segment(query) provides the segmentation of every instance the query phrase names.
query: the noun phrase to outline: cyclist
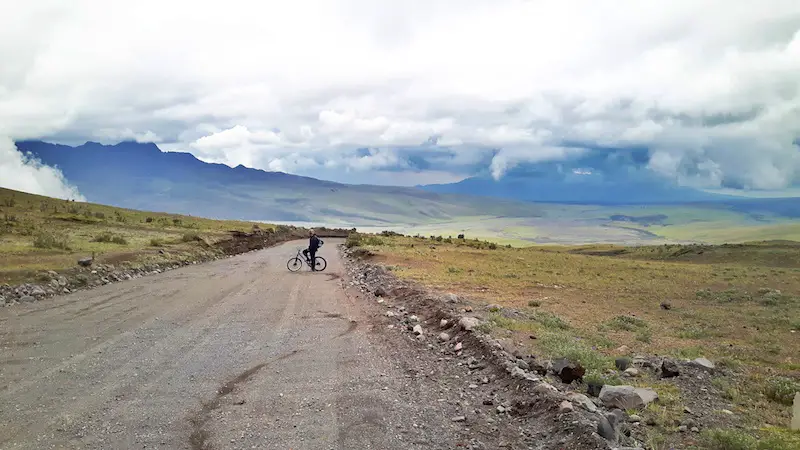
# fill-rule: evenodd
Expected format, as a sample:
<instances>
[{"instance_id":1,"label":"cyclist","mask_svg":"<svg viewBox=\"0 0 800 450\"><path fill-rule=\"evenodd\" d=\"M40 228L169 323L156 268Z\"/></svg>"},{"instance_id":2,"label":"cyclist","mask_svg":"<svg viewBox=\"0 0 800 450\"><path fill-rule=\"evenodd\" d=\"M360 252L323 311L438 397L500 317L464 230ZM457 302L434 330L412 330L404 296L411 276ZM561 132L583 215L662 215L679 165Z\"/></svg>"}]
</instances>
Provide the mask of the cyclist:
<instances>
[{"instance_id":1,"label":"cyclist","mask_svg":"<svg viewBox=\"0 0 800 450\"><path fill-rule=\"evenodd\" d=\"M309 231L309 247L302 252L308 263L311 267L312 271L316 271L315 257L316 253L319 248L324 242L318 238L314 230Z\"/></svg>"}]
</instances>

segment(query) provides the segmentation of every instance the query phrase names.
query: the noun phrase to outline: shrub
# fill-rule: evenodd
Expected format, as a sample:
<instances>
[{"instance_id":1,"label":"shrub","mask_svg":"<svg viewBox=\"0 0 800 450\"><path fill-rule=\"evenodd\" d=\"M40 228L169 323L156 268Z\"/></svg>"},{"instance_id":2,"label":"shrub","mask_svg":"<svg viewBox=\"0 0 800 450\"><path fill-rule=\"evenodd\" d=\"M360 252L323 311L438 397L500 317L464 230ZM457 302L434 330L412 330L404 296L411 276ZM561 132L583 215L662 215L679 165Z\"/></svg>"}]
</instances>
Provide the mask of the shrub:
<instances>
[{"instance_id":1,"label":"shrub","mask_svg":"<svg viewBox=\"0 0 800 450\"><path fill-rule=\"evenodd\" d=\"M347 248L351 248L358 247L362 245L361 235L357 233L353 233L349 234L346 240L345 245Z\"/></svg>"},{"instance_id":2,"label":"shrub","mask_svg":"<svg viewBox=\"0 0 800 450\"><path fill-rule=\"evenodd\" d=\"M128 243L126 239L122 236L113 234L109 232L104 232L93 239L94 242L109 243L113 243L122 245L126 245Z\"/></svg>"},{"instance_id":3,"label":"shrub","mask_svg":"<svg viewBox=\"0 0 800 450\"><path fill-rule=\"evenodd\" d=\"M68 239L67 235L57 234L53 232L43 231L38 233L34 237L33 244L36 248L49 249L56 249L69 250Z\"/></svg>"},{"instance_id":4,"label":"shrub","mask_svg":"<svg viewBox=\"0 0 800 450\"><path fill-rule=\"evenodd\" d=\"M649 325L644 320L631 316L617 316L600 326L602 330L607 328L617 330L632 331L645 328Z\"/></svg>"},{"instance_id":5,"label":"shrub","mask_svg":"<svg viewBox=\"0 0 800 450\"><path fill-rule=\"evenodd\" d=\"M528 302L528 306L531 307L539 307L541 306L541 302L537 300L532 300Z\"/></svg>"},{"instance_id":6,"label":"shrub","mask_svg":"<svg viewBox=\"0 0 800 450\"><path fill-rule=\"evenodd\" d=\"M160 239L156 238L154 238L150 240L150 246L156 247L160 247L164 245L164 241Z\"/></svg>"},{"instance_id":7,"label":"shrub","mask_svg":"<svg viewBox=\"0 0 800 450\"><path fill-rule=\"evenodd\" d=\"M800 392L800 383L787 378L776 378L771 380L770 380L764 389L764 393L770 400L787 406L791 406L796 392Z\"/></svg>"},{"instance_id":8,"label":"shrub","mask_svg":"<svg viewBox=\"0 0 800 450\"><path fill-rule=\"evenodd\" d=\"M182 239L183 242L186 242L201 241L202 239L198 233L192 232L187 233L183 234Z\"/></svg>"},{"instance_id":9,"label":"shrub","mask_svg":"<svg viewBox=\"0 0 800 450\"><path fill-rule=\"evenodd\" d=\"M155 220L151 217L147 217L145 220L146 223L151 223Z\"/></svg>"}]
</instances>

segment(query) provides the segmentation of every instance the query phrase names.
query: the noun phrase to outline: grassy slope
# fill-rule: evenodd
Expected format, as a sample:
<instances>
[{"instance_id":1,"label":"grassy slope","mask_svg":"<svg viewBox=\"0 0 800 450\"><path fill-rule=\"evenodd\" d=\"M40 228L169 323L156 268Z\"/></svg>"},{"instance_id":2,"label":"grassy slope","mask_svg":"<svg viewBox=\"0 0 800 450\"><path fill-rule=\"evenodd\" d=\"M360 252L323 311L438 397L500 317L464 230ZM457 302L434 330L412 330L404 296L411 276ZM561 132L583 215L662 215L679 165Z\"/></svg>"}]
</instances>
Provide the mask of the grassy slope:
<instances>
[{"instance_id":1,"label":"grassy slope","mask_svg":"<svg viewBox=\"0 0 800 450\"><path fill-rule=\"evenodd\" d=\"M491 330L506 339L506 329L514 333L511 339L533 352L559 358L566 355L580 359L596 377L613 366L613 350L624 343L636 353L665 354L688 358L704 356L740 371L741 378L715 380L734 405L734 412L755 428L769 424L788 427L791 407L776 400L776 388L788 385L800 390L800 338L800 244L783 242L711 247L662 246L631 248L611 246L557 247L477 249L462 245L429 242L417 239L383 237L366 241L378 260L393 267L394 273L443 291L458 292L487 303L516 308L528 314L529 320L511 320L499 314L492 315ZM671 390L659 408L645 413L657 416L661 428L654 428L653 434L675 428L669 419L681 416L683 405L680 394ZM655 380L640 380L639 384L650 384L663 391L669 387ZM671 310L661 309L661 302L670 302Z\"/></svg>"},{"instance_id":2,"label":"grassy slope","mask_svg":"<svg viewBox=\"0 0 800 450\"><path fill-rule=\"evenodd\" d=\"M2 258L0 265L0 284L30 280L38 272L45 270L57 270L74 267L77 259L90 256L95 251L99 261L111 263L141 260L158 256L160 248L174 255L198 250L197 237L210 242L226 237L229 230L252 231L254 223L239 221L221 221L185 216L129 210L94 204L69 202L0 188L0 254ZM273 226L260 224L260 228L267 229Z\"/></svg>"}]
</instances>

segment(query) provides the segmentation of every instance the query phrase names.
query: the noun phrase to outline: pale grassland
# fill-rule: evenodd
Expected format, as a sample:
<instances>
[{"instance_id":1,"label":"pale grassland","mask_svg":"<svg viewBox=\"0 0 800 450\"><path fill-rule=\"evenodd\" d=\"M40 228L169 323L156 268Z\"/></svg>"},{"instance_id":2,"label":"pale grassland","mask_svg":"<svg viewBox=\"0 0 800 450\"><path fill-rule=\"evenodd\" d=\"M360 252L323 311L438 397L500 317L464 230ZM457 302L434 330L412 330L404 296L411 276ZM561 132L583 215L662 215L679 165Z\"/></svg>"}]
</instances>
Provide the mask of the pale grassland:
<instances>
[{"instance_id":1,"label":"pale grassland","mask_svg":"<svg viewBox=\"0 0 800 450\"><path fill-rule=\"evenodd\" d=\"M614 349L625 344L634 352L688 358L704 356L742 375L728 382L735 410L753 427L778 426L769 436L794 446L796 435L777 432L791 421L785 393L800 388L800 243L781 242L723 246L661 246L628 248L609 245L573 247L547 246L527 248L471 248L468 241L441 242L411 238L386 236L364 239L362 245L375 254L373 261L391 266L393 273L443 292L455 292L474 300L478 311L481 304L496 304L521 311L524 317L512 319L499 312L487 312L486 331L511 340L528 351L550 357L567 356L578 360L588 368L589 376L602 377L613 365ZM663 397L659 409L645 413L658 415L665 428L671 426L667 421L682 414L683 403L679 391L661 381L642 379L639 383L657 387ZM719 448L729 436L711 433L707 437L709 448ZM654 427L654 442L661 438Z\"/></svg>"}]
</instances>

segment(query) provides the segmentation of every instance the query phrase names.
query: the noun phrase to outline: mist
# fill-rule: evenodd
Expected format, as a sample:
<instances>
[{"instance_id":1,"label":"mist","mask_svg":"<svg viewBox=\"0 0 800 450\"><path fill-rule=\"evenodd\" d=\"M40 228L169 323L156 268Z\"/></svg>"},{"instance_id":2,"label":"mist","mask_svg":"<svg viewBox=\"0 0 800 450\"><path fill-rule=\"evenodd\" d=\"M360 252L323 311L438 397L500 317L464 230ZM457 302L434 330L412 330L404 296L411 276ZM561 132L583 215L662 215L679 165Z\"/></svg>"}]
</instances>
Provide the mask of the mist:
<instances>
[{"instance_id":1,"label":"mist","mask_svg":"<svg viewBox=\"0 0 800 450\"><path fill-rule=\"evenodd\" d=\"M86 201L77 188L69 184L60 170L43 164L39 161L21 153L9 137L0 137L0 187L67 200Z\"/></svg>"}]
</instances>

